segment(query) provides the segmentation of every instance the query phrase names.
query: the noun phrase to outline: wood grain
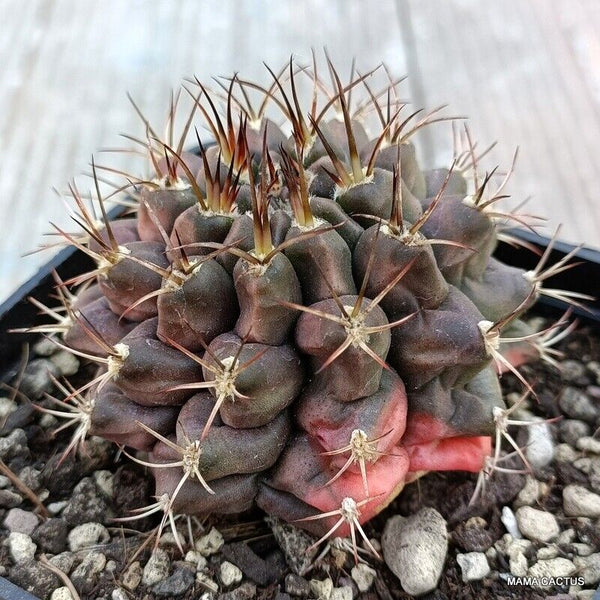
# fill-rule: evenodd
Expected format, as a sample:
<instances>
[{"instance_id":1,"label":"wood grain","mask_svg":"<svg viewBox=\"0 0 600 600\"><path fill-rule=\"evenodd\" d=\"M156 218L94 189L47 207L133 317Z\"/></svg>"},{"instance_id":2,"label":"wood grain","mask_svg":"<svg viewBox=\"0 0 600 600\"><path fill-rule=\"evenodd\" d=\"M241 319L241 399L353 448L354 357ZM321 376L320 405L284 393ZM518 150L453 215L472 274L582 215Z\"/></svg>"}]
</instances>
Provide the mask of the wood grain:
<instances>
[{"instance_id":1,"label":"wood grain","mask_svg":"<svg viewBox=\"0 0 600 600\"><path fill-rule=\"evenodd\" d=\"M308 60L311 49L326 46L343 73L347 73L354 54L363 70L385 60L398 75L410 70L406 91L419 105L451 104L453 114L469 114L473 133L483 142L501 140L493 159L506 166L517 143L522 151L511 189L516 201L533 194L530 210L549 216L551 225L564 222L563 238L600 247L600 179L597 166L600 153L600 10L597 2L581 0L394 0L365 3L358 0L258 1L132 0L30 0L24 2L0 1L2 32L0 39L0 138L2 142L2 165L0 169L0 220L4 233L0 238L0 297L5 297L48 259L48 253L20 258L43 240L50 220L66 227L67 219L63 204L50 188L64 189L69 178L89 170L90 157L100 149L123 144L119 132L141 132L140 125L124 94L129 91L154 123L164 121L170 90L178 86L182 78L196 73L202 79L234 72L269 82L262 61L278 67L292 53ZM449 162L449 126L438 126L420 137L422 155L427 165ZM96 157L100 161L116 163L126 169L138 169L134 156ZM78 176L81 188L88 189L90 181Z\"/></svg>"}]
</instances>

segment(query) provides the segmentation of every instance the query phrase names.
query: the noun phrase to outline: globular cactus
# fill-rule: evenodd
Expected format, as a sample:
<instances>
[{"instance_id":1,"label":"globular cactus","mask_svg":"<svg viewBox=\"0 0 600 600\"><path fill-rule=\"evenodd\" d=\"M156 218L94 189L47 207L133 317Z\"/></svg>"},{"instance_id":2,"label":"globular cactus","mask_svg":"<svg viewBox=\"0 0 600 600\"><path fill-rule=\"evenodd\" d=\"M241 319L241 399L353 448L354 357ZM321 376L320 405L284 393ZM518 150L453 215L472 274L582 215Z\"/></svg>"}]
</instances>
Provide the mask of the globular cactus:
<instances>
[{"instance_id":1,"label":"globular cactus","mask_svg":"<svg viewBox=\"0 0 600 600\"><path fill-rule=\"evenodd\" d=\"M116 185L136 200L131 217L109 222L98 190L103 219L98 223L75 187L70 189L78 207L74 217L84 234L58 233L96 261L95 270L57 285L66 313L40 307L58 322L32 329L50 333L58 344L99 365L98 376L78 390L59 384L65 397L53 412L77 423L74 445L93 433L120 444L137 461L149 467L155 476L157 501L139 514L164 513L163 526L172 514L238 513L255 506L320 536L365 535L361 525L387 506L407 483L430 471L477 471L496 465L508 418L498 381L498 368L516 370L500 349L518 343L551 359L550 343L562 334L556 329L505 337L506 328L518 329L519 317L543 292L565 298L565 292L543 289L542 282L566 264L545 268L546 255L530 274L505 265L491 256L499 238L509 239L504 224L527 217L498 210L510 172L494 187L494 172L480 176L477 150L467 130L456 137L452 168L422 172L411 137L419 128L444 119L436 110L420 119L397 100L395 81L374 92L366 74L343 85L330 62L331 87L318 78L316 69L290 63L266 88L235 76L215 93L201 85L191 94L193 107L177 145L173 141L176 101L172 101L167 135L163 141L145 119L146 139L136 141L149 157L153 175L145 179L126 175L129 185ZM198 115L217 143L196 153L185 151L186 137ZM299 78L313 78L313 100L306 110L298 99ZM378 116L381 131L373 138L363 123L370 112ZM267 114L267 106L284 114L286 134ZM352 107L350 98L365 88L366 98ZM259 110L250 101L251 93L263 95ZM224 99L224 116L216 105Z\"/></svg>"}]
</instances>

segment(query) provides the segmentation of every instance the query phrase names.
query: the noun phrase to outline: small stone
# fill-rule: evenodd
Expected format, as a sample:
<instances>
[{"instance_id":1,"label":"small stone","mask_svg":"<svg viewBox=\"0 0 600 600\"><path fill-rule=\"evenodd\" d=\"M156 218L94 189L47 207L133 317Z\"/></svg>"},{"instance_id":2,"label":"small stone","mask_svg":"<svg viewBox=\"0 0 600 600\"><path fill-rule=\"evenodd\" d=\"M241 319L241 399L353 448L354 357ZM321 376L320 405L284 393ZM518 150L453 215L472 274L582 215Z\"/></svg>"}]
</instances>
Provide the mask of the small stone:
<instances>
[{"instance_id":1,"label":"small stone","mask_svg":"<svg viewBox=\"0 0 600 600\"><path fill-rule=\"evenodd\" d=\"M212 593L216 593L218 591L219 587L216 582L207 575L201 572L196 572L196 584Z\"/></svg>"},{"instance_id":2,"label":"small stone","mask_svg":"<svg viewBox=\"0 0 600 600\"><path fill-rule=\"evenodd\" d=\"M96 485L98 489L107 499L112 499L113 495L113 475L110 471L106 470L101 470L93 472L93 478Z\"/></svg>"},{"instance_id":3,"label":"small stone","mask_svg":"<svg viewBox=\"0 0 600 600\"><path fill-rule=\"evenodd\" d=\"M329 600L353 600L353 592L352 588L348 586L342 587L337 587L333 589L330 596L329 595Z\"/></svg>"},{"instance_id":4,"label":"small stone","mask_svg":"<svg viewBox=\"0 0 600 600\"><path fill-rule=\"evenodd\" d=\"M201 554L195 550L191 550L186 553L184 560L194 565L196 570L200 571L206 568L207 564L207 559Z\"/></svg>"},{"instance_id":5,"label":"small stone","mask_svg":"<svg viewBox=\"0 0 600 600\"><path fill-rule=\"evenodd\" d=\"M70 574L76 561L76 555L71 552L66 551L55 555L49 558L50 563L58 568L66 574Z\"/></svg>"},{"instance_id":6,"label":"small stone","mask_svg":"<svg viewBox=\"0 0 600 600\"><path fill-rule=\"evenodd\" d=\"M52 389L53 385L52 377L56 377L60 376L60 372L54 363L45 358L39 358L29 362L24 371L20 385L20 391L32 400L38 400L43 396L44 392L48 392Z\"/></svg>"},{"instance_id":7,"label":"small stone","mask_svg":"<svg viewBox=\"0 0 600 600\"><path fill-rule=\"evenodd\" d=\"M531 506L549 492L547 484L542 483L530 475L526 475L525 484L513 502L513 506L517 508L524 506Z\"/></svg>"},{"instance_id":8,"label":"small stone","mask_svg":"<svg viewBox=\"0 0 600 600\"><path fill-rule=\"evenodd\" d=\"M50 360L58 370L62 376L66 377L74 375L78 372L80 364L79 361L75 355L65 350L60 350L51 356Z\"/></svg>"},{"instance_id":9,"label":"small stone","mask_svg":"<svg viewBox=\"0 0 600 600\"><path fill-rule=\"evenodd\" d=\"M564 413L573 418L582 420L592 424L596 421L598 415L598 411L591 400L588 395L577 388L569 386L564 388L563 392L559 399L559 405Z\"/></svg>"},{"instance_id":10,"label":"small stone","mask_svg":"<svg viewBox=\"0 0 600 600\"><path fill-rule=\"evenodd\" d=\"M581 362L574 360L568 359L560 362L560 373L563 380L570 383L574 383L580 385L584 385L589 382L589 381L586 375L586 367Z\"/></svg>"},{"instance_id":11,"label":"small stone","mask_svg":"<svg viewBox=\"0 0 600 600\"><path fill-rule=\"evenodd\" d=\"M576 538L576 531L572 528L568 528L560 533L557 540L557 544L568 544L573 542Z\"/></svg>"},{"instance_id":12,"label":"small stone","mask_svg":"<svg viewBox=\"0 0 600 600\"><path fill-rule=\"evenodd\" d=\"M28 535L31 535L39 523L39 518L34 513L17 508L13 508L8 513L4 520L4 526L11 532L17 532L24 533Z\"/></svg>"},{"instance_id":13,"label":"small stone","mask_svg":"<svg viewBox=\"0 0 600 600\"><path fill-rule=\"evenodd\" d=\"M34 558L37 547L29 535L17 532L12 532L7 539L8 541L8 545L11 556L14 562L18 564L29 562Z\"/></svg>"},{"instance_id":14,"label":"small stone","mask_svg":"<svg viewBox=\"0 0 600 600\"><path fill-rule=\"evenodd\" d=\"M563 419L558 425L559 435L560 439L574 448L577 442L581 437L588 436L590 432L590 426L584 421L576 419Z\"/></svg>"},{"instance_id":15,"label":"small stone","mask_svg":"<svg viewBox=\"0 0 600 600\"><path fill-rule=\"evenodd\" d=\"M11 482L9 478L3 475L0 475L0 490L5 489L11 486Z\"/></svg>"},{"instance_id":16,"label":"small stone","mask_svg":"<svg viewBox=\"0 0 600 600\"><path fill-rule=\"evenodd\" d=\"M63 511L62 516L69 525L79 525L83 523L104 521L108 508L107 503L99 492L92 478L86 477L79 482L74 488L71 499Z\"/></svg>"},{"instance_id":17,"label":"small stone","mask_svg":"<svg viewBox=\"0 0 600 600\"><path fill-rule=\"evenodd\" d=\"M578 574L584 578L586 586L594 586L600 582L600 553L595 553L587 556L578 556L573 559L574 564L579 570Z\"/></svg>"},{"instance_id":18,"label":"small stone","mask_svg":"<svg viewBox=\"0 0 600 600\"><path fill-rule=\"evenodd\" d=\"M4 397L0 397L0 422L4 422L7 417L17 409L17 403L9 398Z\"/></svg>"},{"instance_id":19,"label":"small stone","mask_svg":"<svg viewBox=\"0 0 600 600\"><path fill-rule=\"evenodd\" d=\"M19 479L28 487L34 492L41 488L42 485L40 479L40 471L30 466L25 466L19 473Z\"/></svg>"},{"instance_id":20,"label":"small stone","mask_svg":"<svg viewBox=\"0 0 600 600\"><path fill-rule=\"evenodd\" d=\"M480 552L470 552L463 554L457 554L457 561L461 569L463 582L467 583L471 581L478 581L489 575L490 569L487 559L484 553Z\"/></svg>"},{"instance_id":21,"label":"small stone","mask_svg":"<svg viewBox=\"0 0 600 600\"><path fill-rule=\"evenodd\" d=\"M563 443L556 446L554 454L554 458L556 462L560 462L571 463L575 461L579 456L578 452L571 446L569 444Z\"/></svg>"},{"instance_id":22,"label":"small stone","mask_svg":"<svg viewBox=\"0 0 600 600\"><path fill-rule=\"evenodd\" d=\"M18 428L10 432L8 436L0 438L0 459L7 461L18 456L21 456L28 451L27 446L27 438L25 432L21 429Z\"/></svg>"},{"instance_id":23,"label":"small stone","mask_svg":"<svg viewBox=\"0 0 600 600\"><path fill-rule=\"evenodd\" d=\"M314 548L314 539L305 532L299 528L272 517L267 517L267 521L270 526L276 541L285 556L287 564L292 572L298 575L305 572L311 564L318 552L318 548Z\"/></svg>"},{"instance_id":24,"label":"small stone","mask_svg":"<svg viewBox=\"0 0 600 600\"><path fill-rule=\"evenodd\" d=\"M48 598L54 590L62 585L61 580L53 573L37 561L32 560L26 563L16 565L10 570L9 577L12 582L38 598Z\"/></svg>"},{"instance_id":25,"label":"small stone","mask_svg":"<svg viewBox=\"0 0 600 600\"><path fill-rule=\"evenodd\" d=\"M316 599L317 600L329 600L334 587L331 579L329 578L323 580L311 579L309 583L311 592Z\"/></svg>"},{"instance_id":26,"label":"small stone","mask_svg":"<svg viewBox=\"0 0 600 600\"><path fill-rule=\"evenodd\" d=\"M76 568L70 576L71 580L78 590L85 593L90 592L96 584L98 576L105 568L107 560L104 554L92 551L87 553L80 564Z\"/></svg>"},{"instance_id":27,"label":"small stone","mask_svg":"<svg viewBox=\"0 0 600 600\"><path fill-rule=\"evenodd\" d=\"M518 509L516 513L516 517L519 529L524 536L531 540L545 543L556 537L560 533L560 529L555 517L550 513L533 508L529 506L523 506Z\"/></svg>"},{"instance_id":28,"label":"small stone","mask_svg":"<svg viewBox=\"0 0 600 600\"><path fill-rule=\"evenodd\" d=\"M571 546L578 556L583 557L589 556L593 553L595 549L593 545L582 543L572 543Z\"/></svg>"},{"instance_id":29,"label":"small stone","mask_svg":"<svg viewBox=\"0 0 600 600\"><path fill-rule=\"evenodd\" d=\"M505 527L507 531L513 538L517 539L522 537L517 521L515 514L509 506L503 506L501 514L501 520Z\"/></svg>"},{"instance_id":30,"label":"small stone","mask_svg":"<svg viewBox=\"0 0 600 600\"><path fill-rule=\"evenodd\" d=\"M600 517L600 495L594 493L581 486L575 485L568 485L563 490L563 506L565 514L569 516Z\"/></svg>"},{"instance_id":31,"label":"small stone","mask_svg":"<svg viewBox=\"0 0 600 600\"><path fill-rule=\"evenodd\" d=\"M536 469L540 469L548 465L553 460L554 454L554 444L551 430L549 424L541 421L528 426L528 441L525 448L525 454L531 466ZM532 419L537 421L537 418Z\"/></svg>"},{"instance_id":32,"label":"small stone","mask_svg":"<svg viewBox=\"0 0 600 600\"><path fill-rule=\"evenodd\" d=\"M221 533L214 527L208 533L197 540L194 548L204 556L210 556L217 553L220 550L224 543L224 539Z\"/></svg>"},{"instance_id":33,"label":"small stone","mask_svg":"<svg viewBox=\"0 0 600 600\"><path fill-rule=\"evenodd\" d=\"M382 538L382 545L384 558L388 566L399 579L405 591L410 594L417 595L423 594L436 588L441 575L448 548L447 527L445 519L433 508L423 508L417 513L407 518L397 515L387 521Z\"/></svg>"},{"instance_id":34,"label":"small stone","mask_svg":"<svg viewBox=\"0 0 600 600\"><path fill-rule=\"evenodd\" d=\"M540 548L537 552L537 560L546 560L554 558L558 556L558 548L554 546L548 546Z\"/></svg>"},{"instance_id":35,"label":"small stone","mask_svg":"<svg viewBox=\"0 0 600 600\"><path fill-rule=\"evenodd\" d=\"M111 539L108 531L102 524L94 522L90 522L78 526L71 530L68 535L68 542L69 548L72 552L95 545L105 543Z\"/></svg>"},{"instance_id":36,"label":"small stone","mask_svg":"<svg viewBox=\"0 0 600 600\"><path fill-rule=\"evenodd\" d=\"M195 579L194 572L188 568L179 566L175 569L173 574L165 579L154 585L152 589L154 594L160 597L171 598L183 595L193 584Z\"/></svg>"},{"instance_id":37,"label":"small stone","mask_svg":"<svg viewBox=\"0 0 600 600\"><path fill-rule=\"evenodd\" d=\"M50 600L73 600L73 597L68 587L63 586L54 590L50 596Z\"/></svg>"},{"instance_id":38,"label":"small stone","mask_svg":"<svg viewBox=\"0 0 600 600\"><path fill-rule=\"evenodd\" d=\"M125 591L120 588L116 588L112 591L111 596L111 600L129 600L129 599Z\"/></svg>"},{"instance_id":39,"label":"small stone","mask_svg":"<svg viewBox=\"0 0 600 600\"><path fill-rule=\"evenodd\" d=\"M142 582L147 586L152 586L168 577L170 568L170 560L167 553L160 548L156 548L153 552L150 558L144 567L143 571Z\"/></svg>"},{"instance_id":40,"label":"small stone","mask_svg":"<svg viewBox=\"0 0 600 600\"><path fill-rule=\"evenodd\" d=\"M575 573L576 569L575 565L569 560L561 557L539 561L529 568L528 575L539 580L543 580L546 578L569 577ZM543 587L541 584L537 587Z\"/></svg>"},{"instance_id":41,"label":"small stone","mask_svg":"<svg viewBox=\"0 0 600 600\"><path fill-rule=\"evenodd\" d=\"M21 496L17 493L11 490L3 489L0 492L0 507L5 508L13 508L22 504L23 500Z\"/></svg>"},{"instance_id":42,"label":"small stone","mask_svg":"<svg viewBox=\"0 0 600 600\"><path fill-rule=\"evenodd\" d=\"M61 518L50 518L38 526L32 534L32 539L37 543L41 550L55 554L62 552L65 548L67 544L68 526Z\"/></svg>"},{"instance_id":43,"label":"small stone","mask_svg":"<svg viewBox=\"0 0 600 600\"><path fill-rule=\"evenodd\" d=\"M299 597L308 597L311 590L310 585L308 581L302 577L294 573L291 573L286 576L285 581L285 591L292 596Z\"/></svg>"},{"instance_id":44,"label":"small stone","mask_svg":"<svg viewBox=\"0 0 600 600\"><path fill-rule=\"evenodd\" d=\"M596 383L600 385L600 362L596 361L589 361L586 366L589 372L593 374L594 375L596 379Z\"/></svg>"},{"instance_id":45,"label":"small stone","mask_svg":"<svg viewBox=\"0 0 600 600\"><path fill-rule=\"evenodd\" d=\"M586 437L582 437L577 440L577 449L588 452L595 454L600 454L600 440L590 436Z\"/></svg>"},{"instance_id":46,"label":"small stone","mask_svg":"<svg viewBox=\"0 0 600 600\"><path fill-rule=\"evenodd\" d=\"M521 551L512 555L509 560L509 568L512 575L516 577L523 577L527 575L528 569L528 562L526 557Z\"/></svg>"},{"instance_id":47,"label":"small stone","mask_svg":"<svg viewBox=\"0 0 600 600\"><path fill-rule=\"evenodd\" d=\"M48 504L46 508L48 509L49 513L53 515L57 515L61 513L67 505L69 501L63 500L65 501L59 501L51 503Z\"/></svg>"},{"instance_id":48,"label":"small stone","mask_svg":"<svg viewBox=\"0 0 600 600\"><path fill-rule=\"evenodd\" d=\"M595 598L597 598L595 590L585 589L587 590L577 590L576 592L576 596L577 600L595 600Z\"/></svg>"},{"instance_id":49,"label":"small stone","mask_svg":"<svg viewBox=\"0 0 600 600\"><path fill-rule=\"evenodd\" d=\"M50 338L43 337L37 342L33 346L33 352L38 356L44 357L48 357L60 350L59 348Z\"/></svg>"},{"instance_id":50,"label":"small stone","mask_svg":"<svg viewBox=\"0 0 600 600\"><path fill-rule=\"evenodd\" d=\"M220 595L219 600L252 600L256 598L256 585L250 582L246 582L237 588L233 590Z\"/></svg>"},{"instance_id":51,"label":"small stone","mask_svg":"<svg viewBox=\"0 0 600 600\"><path fill-rule=\"evenodd\" d=\"M242 572L239 568L228 561L222 561L220 568L220 579L222 583L225 587L230 587L237 584L241 582L243 576Z\"/></svg>"},{"instance_id":52,"label":"small stone","mask_svg":"<svg viewBox=\"0 0 600 600\"><path fill-rule=\"evenodd\" d=\"M122 573L121 578L121 583L123 587L129 591L134 591L139 585L142 579L143 571L141 565L139 561L135 561Z\"/></svg>"},{"instance_id":53,"label":"small stone","mask_svg":"<svg viewBox=\"0 0 600 600\"><path fill-rule=\"evenodd\" d=\"M351 571L351 576L358 588L359 592L367 592L371 587L377 575L376 571L368 565L364 563L360 563L354 566Z\"/></svg>"}]
</instances>

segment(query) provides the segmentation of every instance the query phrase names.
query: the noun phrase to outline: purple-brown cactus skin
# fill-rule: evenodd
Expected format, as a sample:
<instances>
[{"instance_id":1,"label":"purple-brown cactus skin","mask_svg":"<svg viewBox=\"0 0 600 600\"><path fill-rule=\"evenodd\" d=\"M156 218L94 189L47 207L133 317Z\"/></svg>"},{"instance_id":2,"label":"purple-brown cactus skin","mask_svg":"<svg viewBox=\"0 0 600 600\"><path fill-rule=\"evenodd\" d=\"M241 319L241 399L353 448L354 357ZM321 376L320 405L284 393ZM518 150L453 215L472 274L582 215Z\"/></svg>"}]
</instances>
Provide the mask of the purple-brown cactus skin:
<instances>
[{"instance_id":1,"label":"purple-brown cactus skin","mask_svg":"<svg viewBox=\"0 0 600 600\"><path fill-rule=\"evenodd\" d=\"M64 388L78 421L77 444L90 432L124 446L126 455L150 468L155 478L157 503L148 507L149 513L201 515L241 512L255 506L318 535L365 536L361 526L390 503L407 484L429 471L481 471L498 461L501 437L509 437L497 370L513 370L527 388L531 387L503 355L519 362L536 353L549 360L552 342L570 331L523 332L519 316L543 293L568 300L568 293L543 288L543 281L570 265L547 266L548 255L529 273L502 264L491 255L501 234L498 219L523 221L523 216L499 211L507 176L493 192L493 175L478 176L478 160L468 130L459 135L452 167L421 172L411 135L422 127L444 119L436 110L419 119L401 117L394 82L376 96L364 75L343 86L331 62L332 83L328 103L320 103L318 92L329 87L309 69L301 76L291 61L268 89L233 76L229 84L223 115L201 82L178 146L152 135L145 146L154 174L146 180L131 176L139 203L135 217L98 226L74 187L73 192L89 240L58 230L62 236L97 262L95 270L57 285L64 313L36 304L57 323L30 328L53 336L57 344L100 366L97 377L76 391ZM217 144L196 155L182 151L191 126L210 129ZM315 104L302 109L296 88L307 73L314 79ZM292 136L285 134L267 108L282 112ZM371 135L364 119L368 113L380 120L379 134ZM367 98L350 106L350 89L354 98L365 85ZM251 102L252 93L262 96L259 109ZM505 338L507 327L519 333ZM103 216L107 215L97 186Z\"/></svg>"}]
</instances>

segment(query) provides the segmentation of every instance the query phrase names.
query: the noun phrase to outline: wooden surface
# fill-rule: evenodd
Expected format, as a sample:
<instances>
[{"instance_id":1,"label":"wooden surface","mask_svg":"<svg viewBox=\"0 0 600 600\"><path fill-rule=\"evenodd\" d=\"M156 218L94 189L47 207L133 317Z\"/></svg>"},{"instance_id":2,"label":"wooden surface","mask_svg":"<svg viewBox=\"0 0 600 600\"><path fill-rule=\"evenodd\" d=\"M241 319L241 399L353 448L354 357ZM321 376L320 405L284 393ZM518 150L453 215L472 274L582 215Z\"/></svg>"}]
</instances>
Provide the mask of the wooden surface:
<instances>
[{"instance_id":1,"label":"wooden surface","mask_svg":"<svg viewBox=\"0 0 600 600\"><path fill-rule=\"evenodd\" d=\"M163 0L0 0L0 139L3 145L0 172L0 297L5 297L33 273L49 254L19 257L42 242L50 220L63 225L68 223L62 201L51 191L52 185L62 189L72 176L87 171L91 154L106 146L123 145L119 132L141 133L140 125L124 94L129 90L152 121L159 123L164 119L171 88L178 86L182 78L196 73L200 78L236 72L268 82L262 61L278 67L291 53L308 60L311 47L326 47L343 73L347 73L353 55L363 71L383 60L398 74L410 74L403 91L419 107L450 103L450 114L469 115L471 131L482 144L499 139L492 161L507 166L517 144L521 155L510 187L515 203L532 194L529 211L549 216L550 227L563 222L562 238L600 247L600 3L594 0L382 0L367 3L359 0L309 0L304 2L276 0ZM426 166L450 162L450 126L439 124L420 137L419 150ZM122 154L109 161L133 169L132 158ZM91 182L79 176L80 187L87 189Z\"/></svg>"}]
</instances>

